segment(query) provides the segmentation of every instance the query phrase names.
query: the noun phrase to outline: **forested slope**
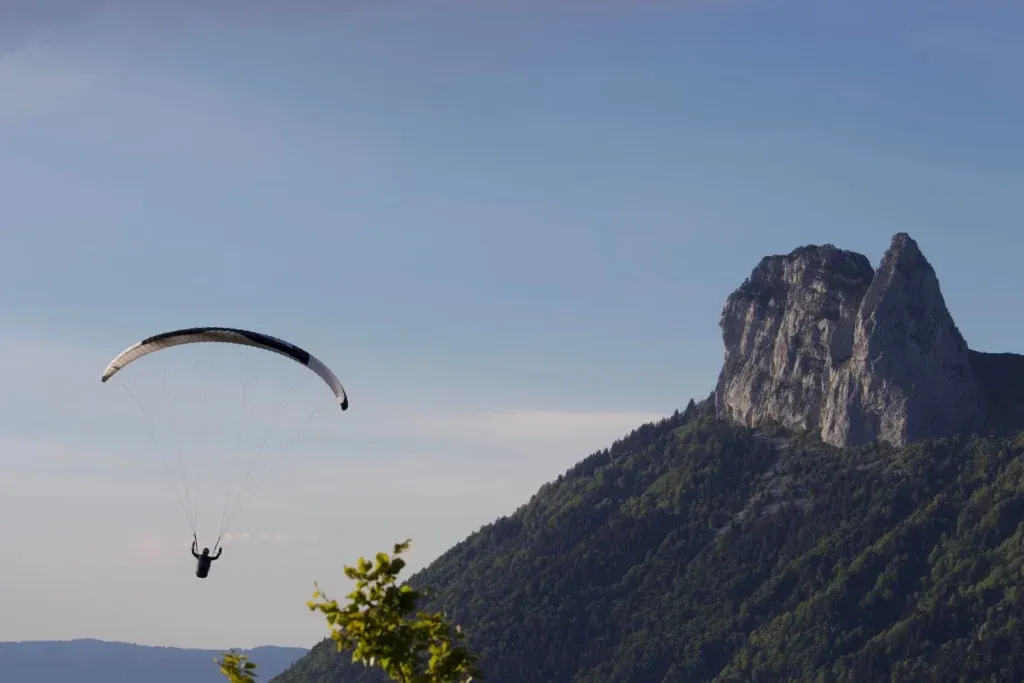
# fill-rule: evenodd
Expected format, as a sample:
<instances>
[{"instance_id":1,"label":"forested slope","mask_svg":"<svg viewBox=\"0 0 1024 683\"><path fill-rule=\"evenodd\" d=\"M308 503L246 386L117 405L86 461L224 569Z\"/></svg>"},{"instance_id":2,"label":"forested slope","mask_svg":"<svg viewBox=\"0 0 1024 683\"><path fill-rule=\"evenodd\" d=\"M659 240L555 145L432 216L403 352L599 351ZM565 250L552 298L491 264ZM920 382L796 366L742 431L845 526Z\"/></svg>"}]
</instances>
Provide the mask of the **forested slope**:
<instances>
[{"instance_id":1,"label":"forested slope","mask_svg":"<svg viewBox=\"0 0 1024 683\"><path fill-rule=\"evenodd\" d=\"M684 413L640 428L608 449L594 454L540 490L525 506L468 537L410 580L433 594L427 609L443 608L469 631L471 644L480 651L488 680L508 683L714 681L1009 681L1024 678L1024 595L1020 586L1024 561L1024 469L1022 441L1014 436L919 441L901 450L879 445L843 450L776 428L748 429L714 419L710 402L691 404ZM323 643L274 681L281 683L335 683L383 680Z\"/></svg>"}]
</instances>

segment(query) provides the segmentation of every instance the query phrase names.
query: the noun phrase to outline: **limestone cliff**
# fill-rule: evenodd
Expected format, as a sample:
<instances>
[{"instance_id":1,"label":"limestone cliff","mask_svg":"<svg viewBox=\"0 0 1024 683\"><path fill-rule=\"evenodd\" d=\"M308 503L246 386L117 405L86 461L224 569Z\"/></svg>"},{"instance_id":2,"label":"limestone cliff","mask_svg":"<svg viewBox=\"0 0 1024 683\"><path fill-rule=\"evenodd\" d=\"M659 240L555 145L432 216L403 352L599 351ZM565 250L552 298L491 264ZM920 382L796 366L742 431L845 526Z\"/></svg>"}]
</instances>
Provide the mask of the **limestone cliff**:
<instances>
[{"instance_id":1,"label":"limestone cliff","mask_svg":"<svg viewBox=\"0 0 1024 683\"><path fill-rule=\"evenodd\" d=\"M727 353L714 396L719 414L750 426L773 420L792 428L820 430L823 441L842 447L880 440L899 446L920 438L949 435L979 426L985 415L984 391L971 363L971 353L947 310L935 272L908 234L895 235L876 273L865 256L826 245L803 247L785 256L767 256L726 302L720 323Z\"/></svg>"}]
</instances>

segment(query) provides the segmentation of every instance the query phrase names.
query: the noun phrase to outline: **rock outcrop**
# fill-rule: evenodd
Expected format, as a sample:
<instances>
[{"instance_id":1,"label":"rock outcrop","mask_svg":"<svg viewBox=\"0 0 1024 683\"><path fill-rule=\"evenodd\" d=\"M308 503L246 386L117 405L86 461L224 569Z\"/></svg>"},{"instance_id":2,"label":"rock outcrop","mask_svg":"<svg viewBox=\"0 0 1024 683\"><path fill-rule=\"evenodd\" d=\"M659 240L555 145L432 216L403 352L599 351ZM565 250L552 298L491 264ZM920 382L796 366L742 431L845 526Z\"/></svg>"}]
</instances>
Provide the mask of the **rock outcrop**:
<instances>
[{"instance_id":1,"label":"rock outcrop","mask_svg":"<svg viewBox=\"0 0 1024 683\"><path fill-rule=\"evenodd\" d=\"M720 323L727 352L714 397L719 414L752 427L771 420L792 428L820 430L822 440L837 446L851 446L878 440L899 446L921 438L952 435L981 425L986 411L983 388L971 364L971 353L947 309L934 271L910 236L902 233L895 235L876 273L865 256L829 245L803 247L785 256L767 256L726 302Z\"/></svg>"}]
</instances>

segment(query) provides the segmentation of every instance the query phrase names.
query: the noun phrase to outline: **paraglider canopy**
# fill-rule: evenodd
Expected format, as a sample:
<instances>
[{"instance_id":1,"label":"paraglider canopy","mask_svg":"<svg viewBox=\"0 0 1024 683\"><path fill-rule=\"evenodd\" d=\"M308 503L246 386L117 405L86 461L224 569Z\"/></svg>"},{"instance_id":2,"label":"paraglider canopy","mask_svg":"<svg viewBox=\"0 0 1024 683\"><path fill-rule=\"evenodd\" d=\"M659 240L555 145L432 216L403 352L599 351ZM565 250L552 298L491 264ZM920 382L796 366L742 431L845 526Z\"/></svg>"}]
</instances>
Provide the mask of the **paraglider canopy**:
<instances>
[{"instance_id":1,"label":"paraglider canopy","mask_svg":"<svg viewBox=\"0 0 1024 683\"><path fill-rule=\"evenodd\" d=\"M283 340L265 334L241 329L218 327L196 327L167 332L147 338L123 351L108 365L100 380L105 383L120 370L139 358L159 350L185 344L200 343L226 343L257 347L283 355L309 368L324 380L333 391L340 404L341 410L348 410L348 398L340 382L331 370L308 352L297 346Z\"/></svg>"}]
</instances>

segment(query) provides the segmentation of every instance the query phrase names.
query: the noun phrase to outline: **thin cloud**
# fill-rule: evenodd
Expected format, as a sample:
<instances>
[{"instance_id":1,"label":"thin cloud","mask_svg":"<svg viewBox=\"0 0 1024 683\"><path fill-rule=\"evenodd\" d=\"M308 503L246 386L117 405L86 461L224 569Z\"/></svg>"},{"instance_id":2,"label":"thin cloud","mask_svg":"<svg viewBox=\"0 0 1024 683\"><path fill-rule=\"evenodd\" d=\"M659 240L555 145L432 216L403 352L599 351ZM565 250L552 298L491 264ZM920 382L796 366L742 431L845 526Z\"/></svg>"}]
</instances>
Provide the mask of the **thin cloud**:
<instances>
[{"instance_id":1,"label":"thin cloud","mask_svg":"<svg viewBox=\"0 0 1024 683\"><path fill-rule=\"evenodd\" d=\"M58 424L72 416L101 422L125 417L122 404L126 402L111 391L103 391L99 379L104 367L113 355L110 351L40 338L8 336L0 336L0 370L8 387L17 387L17 391L0 392L0 425L4 424L6 415L14 425L28 412Z\"/></svg>"},{"instance_id":2,"label":"thin cloud","mask_svg":"<svg viewBox=\"0 0 1024 683\"><path fill-rule=\"evenodd\" d=\"M961 28L924 28L908 33L907 42L911 49L949 61L969 71L998 89L1021 93L1016 75L1018 67L1024 55L1024 51L1017 36L990 30L983 31Z\"/></svg>"},{"instance_id":3,"label":"thin cloud","mask_svg":"<svg viewBox=\"0 0 1024 683\"><path fill-rule=\"evenodd\" d=\"M0 56L0 92L4 93L0 100L0 124L7 123L45 113L68 105L90 89L95 81L95 75L71 67L61 62L52 51L36 42L18 51Z\"/></svg>"},{"instance_id":4,"label":"thin cloud","mask_svg":"<svg viewBox=\"0 0 1024 683\"><path fill-rule=\"evenodd\" d=\"M227 532L222 539L222 546L257 543L280 545L290 545L300 543L315 543L319 541L319 537L314 535L299 535L276 533L239 531L241 532Z\"/></svg>"},{"instance_id":5,"label":"thin cloud","mask_svg":"<svg viewBox=\"0 0 1024 683\"><path fill-rule=\"evenodd\" d=\"M96 14L107 3L101 0L49 0L45 2L16 1L0 3L0 52L16 52L33 42L68 27L78 25Z\"/></svg>"},{"instance_id":6,"label":"thin cloud","mask_svg":"<svg viewBox=\"0 0 1024 683\"><path fill-rule=\"evenodd\" d=\"M249 167L258 164L275 164L292 151L291 145L284 142L281 122L261 113L258 108L239 105L216 88L153 73L134 73L129 65L121 65L114 75L104 81L104 87L96 89L88 104L76 110L73 119L55 121L50 128L51 136L111 154L153 162L173 161L210 166Z\"/></svg>"},{"instance_id":7,"label":"thin cloud","mask_svg":"<svg viewBox=\"0 0 1024 683\"><path fill-rule=\"evenodd\" d=\"M561 441L578 438L580 434L620 435L648 422L655 421L665 416L661 413L625 411L603 411L599 412L521 409L448 414L414 414L407 419L407 427L429 436L457 440L493 439L498 440L554 440Z\"/></svg>"},{"instance_id":8,"label":"thin cloud","mask_svg":"<svg viewBox=\"0 0 1024 683\"><path fill-rule=\"evenodd\" d=\"M318 22L327 17L380 6L382 0L292 0L286 6L276 0L178 0L172 3L161 0L47 0L43 2L17 1L0 3L0 51L16 51L33 41L41 39L56 41L93 21L114 17L139 29L147 29L148 34L172 33L181 29L187 21L197 19L226 20L236 24L255 24L271 22L277 27L283 22Z\"/></svg>"},{"instance_id":9,"label":"thin cloud","mask_svg":"<svg viewBox=\"0 0 1024 683\"><path fill-rule=\"evenodd\" d=\"M317 450L377 438L390 443L445 442L476 445L541 442L573 443L594 442L595 448L647 422L659 420L665 412L628 410L612 411L541 410L528 408L490 409L476 411L429 409L405 402L402 396L380 396L379 402L362 404L341 416L318 379L299 368L291 368L284 359L268 356L258 383L250 386L247 402L258 407L245 409L257 418L277 411L283 395L288 401L278 425L317 412L308 430L302 432L301 445ZM126 429L139 420L138 412L115 378L106 386L99 384L99 374L116 351L39 339L0 336L0 372L19 392L9 392L0 397L0 408L12 415L45 415L53 428L70 419L99 421L112 425L108 433ZM202 390L212 399L200 408L215 420L236 416L242 407L238 387L252 375L236 368L212 366L209 370L197 371L190 367L191 357L176 354L170 366L175 388ZM265 381L266 368L277 363L281 376ZM160 372L140 372L154 387ZM164 366L149 359L158 370ZM156 413L161 406L152 404Z\"/></svg>"}]
</instances>

